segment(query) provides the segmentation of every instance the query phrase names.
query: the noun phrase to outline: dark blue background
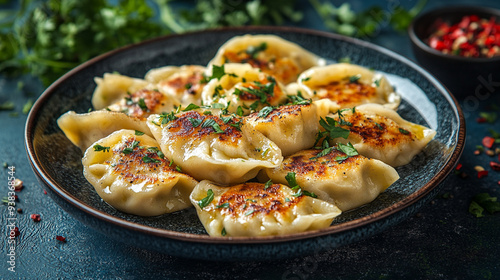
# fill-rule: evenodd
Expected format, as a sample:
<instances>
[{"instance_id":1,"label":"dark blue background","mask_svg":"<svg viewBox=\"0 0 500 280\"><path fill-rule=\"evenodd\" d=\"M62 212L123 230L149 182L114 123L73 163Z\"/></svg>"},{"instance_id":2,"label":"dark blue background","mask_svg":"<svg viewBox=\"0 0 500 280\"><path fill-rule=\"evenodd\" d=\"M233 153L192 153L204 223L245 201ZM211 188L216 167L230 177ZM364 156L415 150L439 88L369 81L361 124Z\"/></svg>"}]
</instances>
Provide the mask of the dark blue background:
<instances>
[{"instance_id":1,"label":"dark blue background","mask_svg":"<svg viewBox=\"0 0 500 280\"><path fill-rule=\"evenodd\" d=\"M500 119L494 124L479 124L475 121L479 114L492 104L500 105L500 87L495 92L490 95L479 98L472 95L461 101L467 123L467 143L460 162L469 176L466 180L451 173L443 183L443 193L421 209L417 215L371 238L334 250L311 256L268 262L227 263L214 261L210 262L176 258L168 255L126 245L110 239L76 221L49 198L38 183L27 159L23 139L26 116L20 112L18 117L12 117L8 111L0 111L0 164L5 162L16 167L15 176L24 181L25 188L18 194L20 200L16 206L23 209L23 214L17 214L17 225L21 231L16 250L16 273L7 271L7 207L0 206L1 235L0 278L55 278L59 277L93 279L108 278L131 279L163 278L170 279L237 279L242 278L287 279L437 279L500 279L500 213L477 218L467 212L471 198L477 193L486 192L493 196L500 197L500 172L490 171L489 176L479 180L473 168L477 165L487 166L491 158L484 154L478 156L472 155L475 148L488 133L488 129L500 130ZM28 99L36 99L44 89L37 81L29 77L16 80L0 77L0 103L10 99L16 103L15 111L19 112ZM384 29L371 41L413 59L408 36ZM454 4L475 4L500 8L500 1L429 1L425 10L440 6ZM319 18L308 4L301 4L306 19L299 26L324 30ZM7 196L8 170L0 167L0 197ZM363 10L368 1L350 1L355 10ZM42 221L35 223L29 218L32 213L41 214ZM17 88L18 80L23 80L26 86L22 94ZM67 237L67 244L54 240L57 234ZM412 6L416 1L404 1L404 6ZM386 2L379 1L378 5L388 5L398 1ZM336 6L342 2L335 1Z\"/></svg>"}]
</instances>

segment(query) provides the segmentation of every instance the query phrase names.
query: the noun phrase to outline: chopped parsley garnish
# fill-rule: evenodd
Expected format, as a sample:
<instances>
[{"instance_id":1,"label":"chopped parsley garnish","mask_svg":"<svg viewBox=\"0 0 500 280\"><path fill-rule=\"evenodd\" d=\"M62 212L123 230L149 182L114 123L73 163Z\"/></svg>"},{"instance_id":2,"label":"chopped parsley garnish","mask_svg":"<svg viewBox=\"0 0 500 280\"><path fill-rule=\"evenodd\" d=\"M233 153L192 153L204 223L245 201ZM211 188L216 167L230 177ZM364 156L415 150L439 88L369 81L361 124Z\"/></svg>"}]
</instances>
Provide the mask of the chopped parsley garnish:
<instances>
[{"instance_id":1,"label":"chopped parsley garnish","mask_svg":"<svg viewBox=\"0 0 500 280\"><path fill-rule=\"evenodd\" d=\"M346 145L347 144L338 143L337 148L340 151L344 153L349 157L350 157L354 156L359 155L357 150L353 147L353 146L350 142Z\"/></svg>"},{"instance_id":2,"label":"chopped parsley garnish","mask_svg":"<svg viewBox=\"0 0 500 280\"><path fill-rule=\"evenodd\" d=\"M109 152L110 148L111 147L105 147L98 144L96 144L92 147L95 149L93 150L97 152L102 151Z\"/></svg>"},{"instance_id":3,"label":"chopped parsley garnish","mask_svg":"<svg viewBox=\"0 0 500 280\"><path fill-rule=\"evenodd\" d=\"M243 108L240 106L238 106L236 112L237 115L239 116L243 116L244 114Z\"/></svg>"},{"instance_id":4,"label":"chopped parsley garnish","mask_svg":"<svg viewBox=\"0 0 500 280\"><path fill-rule=\"evenodd\" d=\"M180 166L178 165L176 165L175 169L177 170L175 171L182 172L182 170Z\"/></svg>"},{"instance_id":5,"label":"chopped parsley garnish","mask_svg":"<svg viewBox=\"0 0 500 280\"><path fill-rule=\"evenodd\" d=\"M485 210L491 214L495 213L496 212L500 212L500 202L497 201L497 197L492 197L487 193L480 193L475 196L474 197L471 202L469 208L469 212L475 216L479 218L479 217L483 217L483 211Z\"/></svg>"},{"instance_id":6,"label":"chopped parsley garnish","mask_svg":"<svg viewBox=\"0 0 500 280\"><path fill-rule=\"evenodd\" d=\"M303 82L308 81L312 78L310 77L305 77L307 78L302 78L301 81Z\"/></svg>"},{"instance_id":7,"label":"chopped parsley garnish","mask_svg":"<svg viewBox=\"0 0 500 280\"><path fill-rule=\"evenodd\" d=\"M404 129L400 128L399 127L399 132L405 135L406 135L410 134L410 132Z\"/></svg>"},{"instance_id":8,"label":"chopped parsley garnish","mask_svg":"<svg viewBox=\"0 0 500 280\"><path fill-rule=\"evenodd\" d=\"M381 86L380 85L380 79L378 79L374 81L374 83L376 86L377 87Z\"/></svg>"},{"instance_id":9,"label":"chopped parsley garnish","mask_svg":"<svg viewBox=\"0 0 500 280\"><path fill-rule=\"evenodd\" d=\"M359 75L350 76L349 78L349 82L352 83L357 83L358 81L361 77L361 75L357 74Z\"/></svg>"},{"instance_id":10,"label":"chopped parsley garnish","mask_svg":"<svg viewBox=\"0 0 500 280\"><path fill-rule=\"evenodd\" d=\"M224 133L224 131L220 128L219 124L217 124L215 120L211 119L206 119L202 124L202 128L206 128L211 127L214 129L215 133Z\"/></svg>"},{"instance_id":11,"label":"chopped parsley garnish","mask_svg":"<svg viewBox=\"0 0 500 280\"><path fill-rule=\"evenodd\" d=\"M202 209L210 204L214 198L214 194L212 189L209 189L207 192L207 196L203 198L203 199L198 202L199 207Z\"/></svg>"},{"instance_id":12,"label":"chopped parsley garnish","mask_svg":"<svg viewBox=\"0 0 500 280\"><path fill-rule=\"evenodd\" d=\"M141 136L145 134L146 133L136 130L135 131L135 135L137 136Z\"/></svg>"},{"instance_id":13,"label":"chopped parsley garnish","mask_svg":"<svg viewBox=\"0 0 500 280\"><path fill-rule=\"evenodd\" d=\"M266 42L262 42L260 45L256 46L250 46L244 51L254 59L256 59L259 53L266 50L267 48L267 44Z\"/></svg>"},{"instance_id":14,"label":"chopped parsley garnish","mask_svg":"<svg viewBox=\"0 0 500 280\"><path fill-rule=\"evenodd\" d=\"M212 75L209 77L205 77L199 82L202 83L206 83L211 80L214 79L220 80L226 74L233 77L237 77L238 76L233 73L226 73L225 70L224 64L220 66L214 65L212 67Z\"/></svg>"},{"instance_id":15,"label":"chopped parsley garnish","mask_svg":"<svg viewBox=\"0 0 500 280\"><path fill-rule=\"evenodd\" d=\"M341 137L345 139L347 139L350 133L351 132L347 129L341 127L335 126L339 123L333 119L329 117L325 117L325 119L321 118L320 121L320 125L325 129L328 134L330 138L337 138Z\"/></svg>"},{"instance_id":16,"label":"chopped parsley garnish","mask_svg":"<svg viewBox=\"0 0 500 280\"><path fill-rule=\"evenodd\" d=\"M316 159L327 155L335 148L333 147L329 147L324 149L315 156L310 158L310 160Z\"/></svg>"},{"instance_id":17,"label":"chopped parsley garnish","mask_svg":"<svg viewBox=\"0 0 500 280\"><path fill-rule=\"evenodd\" d=\"M173 111L169 113L163 113L160 115L160 119L159 119L161 124L164 125L171 121L178 119L177 115L176 117Z\"/></svg>"},{"instance_id":18,"label":"chopped parsley garnish","mask_svg":"<svg viewBox=\"0 0 500 280\"><path fill-rule=\"evenodd\" d=\"M149 111L149 110L146 104L144 99L142 98L140 98L138 102L138 106L142 109L141 110L145 111Z\"/></svg>"},{"instance_id":19,"label":"chopped parsley garnish","mask_svg":"<svg viewBox=\"0 0 500 280\"><path fill-rule=\"evenodd\" d=\"M142 159L144 163L159 163L162 161L146 156L145 155Z\"/></svg>"},{"instance_id":20,"label":"chopped parsley garnish","mask_svg":"<svg viewBox=\"0 0 500 280\"><path fill-rule=\"evenodd\" d=\"M216 208L229 208L229 202L227 202L220 205L217 205Z\"/></svg>"},{"instance_id":21,"label":"chopped parsley garnish","mask_svg":"<svg viewBox=\"0 0 500 280\"><path fill-rule=\"evenodd\" d=\"M190 88L191 90L192 84L191 83L187 83L185 86L185 89L189 90Z\"/></svg>"},{"instance_id":22,"label":"chopped parsley garnish","mask_svg":"<svg viewBox=\"0 0 500 280\"><path fill-rule=\"evenodd\" d=\"M294 172L288 172L285 178L291 188L294 189L300 188L300 187L296 181L296 173Z\"/></svg>"},{"instance_id":23,"label":"chopped parsley garnish","mask_svg":"<svg viewBox=\"0 0 500 280\"><path fill-rule=\"evenodd\" d=\"M222 237L223 236L226 236L227 234L226 230L224 227L221 232Z\"/></svg>"},{"instance_id":24,"label":"chopped parsley garnish","mask_svg":"<svg viewBox=\"0 0 500 280\"><path fill-rule=\"evenodd\" d=\"M134 148L137 147L140 142L136 140L134 140L130 146L125 148L124 148L122 152L125 154L129 154L132 153Z\"/></svg>"},{"instance_id":25,"label":"chopped parsley garnish","mask_svg":"<svg viewBox=\"0 0 500 280\"><path fill-rule=\"evenodd\" d=\"M195 128L198 127L203 121L203 119L199 119L188 117L188 119L192 125L194 129Z\"/></svg>"},{"instance_id":26,"label":"chopped parsley garnish","mask_svg":"<svg viewBox=\"0 0 500 280\"><path fill-rule=\"evenodd\" d=\"M254 199L249 199L251 198L247 199L244 201L249 201L255 203L258 201Z\"/></svg>"},{"instance_id":27,"label":"chopped parsley garnish","mask_svg":"<svg viewBox=\"0 0 500 280\"><path fill-rule=\"evenodd\" d=\"M150 147L146 150L148 151L146 152L155 153L157 154L159 158L164 159L165 157L162 151L156 147Z\"/></svg>"},{"instance_id":28,"label":"chopped parsley garnish","mask_svg":"<svg viewBox=\"0 0 500 280\"><path fill-rule=\"evenodd\" d=\"M201 107L192 103L190 103L186 108L181 111L185 111L184 112L193 110L198 109Z\"/></svg>"},{"instance_id":29,"label":"chopped parsley garnish","mask_svg":"<svg viewBox=\"0 0 500 280\"><path fill-rule=\"evenodd\" d=\"M248 216L254 213L256 211L253 209L248 211L243 215Z\"/></svg>"},{"instance_id":30,"label":"chopped parsley garnish","mask_svg":"<svg viewBox=\"0 0 500 280\"><path fill-rule=\"evenodd\" d=\"M259 117L264 118L268 116L274 109L275 108L271 106L267 106L263 108L259 111L258 116Z\"/></svg>"},{"instance_id":31,"label":"chopped parsley garnish","mask_svg":"<svg viewBox=\"0 0 500 280\"><path fill-rule=\"evenodd\" d=\"M311 100L309 99L305 99L302 94L300 90L299 92L298 90L297 95L288 95L288 103L292 105L307 105L311 104Z\"/></svg>"},{"instance_id":32,"label":"chopped parsley garnish","mask_svg":"<svg viewBox=\"0 0 500 280\"><path fill-rule=\"evenodd\" d=\"M264 189L267 189L268 188L273 184L271 179L267 181L264 186Z\"/></svg>"},{"instance_id":33,"label":"chopped parsley garnish","mask_svg":"<svg viewBox=\"0 0 500 280\"><path fill-rule=\"evenodd\" d=\"M381 130L385 129L379 124L380 123L375 122L376 127Z\"/></svg>"}]
</instances>

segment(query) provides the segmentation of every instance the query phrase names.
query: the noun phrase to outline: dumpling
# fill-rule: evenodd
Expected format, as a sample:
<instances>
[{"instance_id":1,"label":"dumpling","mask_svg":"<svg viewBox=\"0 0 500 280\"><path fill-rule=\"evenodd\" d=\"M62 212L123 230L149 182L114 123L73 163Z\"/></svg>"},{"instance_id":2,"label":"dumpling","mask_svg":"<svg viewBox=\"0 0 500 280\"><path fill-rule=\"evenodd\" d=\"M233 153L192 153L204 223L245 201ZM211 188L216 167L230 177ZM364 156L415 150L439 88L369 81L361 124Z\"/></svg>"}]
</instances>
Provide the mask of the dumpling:
<instances>
[{"instance_id":1,"label":"dumpling","mask_svg":"<svg viewBox=\"0 0 500 280\"><path fill-rule=\"evenodd\" d=\"M290 185L286 178L288 173L293 173L297 184L305 190L315 194L318 198L336 205L340 210L345 211L361 206L372 201L382 192L400 178L397 171L392 167L376 159L370 159L360 155L351 156L349 157L343 152L332 147L327 150L317 150L317 149L301 151L285 158L281 166L273 169L266 169L265 173L273 182L277 183Z\"/></svg>"},{"instance_id":2,"label":"dumpling","mask_svg":"<svg viewBox=\"0 0 500 280\"><path fill-rule=\"evenodd\" d=\"M248 64L225 64L219 68L215 66L211 70L210 76L213 76L215 71L225 73L220 77L211 79L203 90L202 94L203 104L208 105L215 103L219 103L226 107L230 113L235 113L240 110L246 115L267 106L277 106L287 100L287 95L282 84L274 79L274 77L262 72L257 68L253 68Z\"/></svg>"},{"instance_id":3,"label":"dumpling","mask_svg":"<svg viewBox=\"0 0 500 280\"><path fill-rule=\"evenodd\" d=\"M177 114L161 115L153 115L148 118L148 125L161 147L166 156L182 167L182 170L199 180L207 179L213 181L226 184L243 182L255 177L259 170L263 168L272 168L278 166L282 160L281 150L274 143L260 133L242 124L241 119L234 115L218 116L209 111L198 112L194 110Z\"/></svg>"},{"instance_id":4,"label":"dumpling","mask_svg":"<svg viewBox=\"0 0 500 280\"><path fill-rule=\"evenodd\" d=\"M330 116L339 123L341 127L350 131L348 138L336 138L332 140L332 144L351 142L359 154L372 158L378 159L394 167L408 164L412 159L418 153L432 140L436 133L435 130L416 124L407 121L400 117L398 113L379 104L366 104L350 109L341 111L341 117L337 114Z\"/></svg>"},{"instance_id":5,"label":"dumpling","mask_svg":"<svg viewBox=\"0 0 500 280\"><path fill-rule=\"evenodd\" d=\"M143 216L154 216L173 212L187 208L191 206L189 198L191 192L198 182L189 175L179 172L177 167L162 154L157 143L152 137L145 135L139 135L133 130L120 130L98 141L88 148L83 158L84 176L94 187L101 198L116 209L131 214Z\"/></svg>"},{"instance_id":6,"label":"dumpling","mask_svg":"<svg viewBox=\"0 0 500 280\"><path fill-rule=\"evenodd\" d=\"M280 82L287 84L295 81L300 73L311 67L325 64L324 60L315 55L296 44L273 35L245 35L243 36L237 36L231 39L220 47L215 57L210 61L209 66L216 65L220 66L226 63L248 63L254 67L261 69L265 73L274 76Z\"/></svg>"},{"instance_id":7,"label":"dumpling","mask_svg":"<svg viewBox=\"0 0 500 280\"><path fill-rule=\"evenodd\" d=\"M180 105L180 102L175 98L165 94L157 90L142 89L134 92L128 92L127 95L115 103L108 106L105 110L121 112L132 117L145 119L152 114L157 114L165 112L169 112Z\"/></svg>"},{"instance_id":8,"label":"dumpling","mask_svg":"<svg viewBox=\"0 0 500 280\"><path fill-rule=\"evenodd\" d=\"M335 102L342 108L349 108L363 104L370 103L375 103L382 104L387 107L396 110L400 102L400 96L397 94L384 76L366 68L356 65L345 63L341 63L318 67L314 67L301 74L298 79L298 90L301 90L306 98L311 98L314 100L327 98Z\"/></svg>"},{"instance_id":9,"label":"dumpling","mask_svg":"<svg viewBox=\"0 0 500 280\"><path fill-rule=\"evenodd\" d=\"M278 184L267 185L262 183L250 182L229 187L222 187L206 180L199 183L193 191L190 197L192 203L195 207L199 218L210 236L262 236L290 234L319 229L328 227L341 212L335 205L304 195L297 196L295 191L284 185Z\"/></svg>"},{"instance_id":10,"label":"dumpling","mask_svg":"<svg viewBox=\"0 0 500 280\"><path fill-rule=\"evenodd\" d=\"M260 111L252 114L244 118L244 124L262 133L280 148L283 156L287 156L301 150L310 148L314 145L316 136L319 130L319 119L317 106L313 103L308 102L307 104L287 105L275 108L271 107L265 107Z\"/></svg>"},{"instance_id":11,"label":"dumpling","mask_svg":"<svg viewBox=\"0 0 500 280\"><path fill-rule=\"evenodd\" d=\"M78 114L73 111L70 111L64 114L57 120L57 124L71 142L83 151L84 151L95 142L100 139L105 137L114 132L121 129L128 129L140 131L150 136L153 136L146 122L140 119L127 116L127 115L119 112L107 111L103 110L101 111L94 111L82 114Z\"/></svg>"},{"instance_id":12,"label":"dumpling","mask_svg":"<svg viewBox=\"0 0 500 280\"><path fill-rule=\"evenodd\" d=\"M127 96L127 93L131 93L147 88L151 86L150 83L142 79L133 78L126 76L118 74L110 73L105 73L103 78L97 77L95 79L97 86L93 94L92 99L92 104L95 110L100 110L105 108L110 105L118 102L122 99Z\"/></svg>"},{"instance_id":13,"label":"dumpling","mask_svg":"<svg viewBox=\"0 0 500 280\"><path fill-rule=\"evenodd\" d=\"M145 79L153 84L155 84L160 91L176 98L184 106L191 104L201 105L201 92L206 84L204 75L206 70L205 67L196 65L184 65L179 67L173 66L168 66L151 70L146 74Z\"/></svg>"}]
</instances>

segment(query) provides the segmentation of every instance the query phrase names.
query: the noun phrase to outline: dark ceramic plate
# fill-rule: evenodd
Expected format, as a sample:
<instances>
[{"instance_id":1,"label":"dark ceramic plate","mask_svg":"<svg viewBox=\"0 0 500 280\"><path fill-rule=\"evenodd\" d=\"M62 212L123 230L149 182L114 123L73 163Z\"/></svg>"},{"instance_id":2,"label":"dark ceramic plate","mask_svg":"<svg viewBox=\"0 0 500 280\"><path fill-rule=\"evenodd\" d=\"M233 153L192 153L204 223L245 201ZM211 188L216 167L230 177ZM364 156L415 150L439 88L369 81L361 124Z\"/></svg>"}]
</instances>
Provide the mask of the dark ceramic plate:
<instances>
[{"instance_id":1,"label":"dark ceramic plate","mask_svg":"<svg viewBox=\"0 0 500 280\"><path fill-rule=\"evenodd\" d=\"M413 214L437 193L439 184L453 168L461 153L464 143L465 123L457 103L433 77L410 61L383 48L361 41L328 33L294 28L262 27L248 27L205 31L164 37L112 51L83 64L62 77L46 90L34 105L28 118L26 129L26 148L33 168L41 183L46 186L52 198L66 210L84 223L109 236L128 243L182 257L212 260L262 260L298 256L335 248L375 234ZM108 72L118 71L122 74L141 78L149 69L166 65L205 64L214 56L219 46L232 36L246 34L271 33L297 43L309 50L332 61L347 57L354 63L373 68L386 73L403 97L399 113L408 120L429 126L437 130L436 138L408 165L398 168L401 178L397 182L370 204L342 214L326 229L281 236L246 238L215 238L207 235L193 208L167 215L155 217L140 217L119 212L103 202L83 176L81 162L82 152L67 139L56 124L57 118L68 110L84 113L91 107L91 95L95 87L94 78Z\"/></svg>"}]
</instances>

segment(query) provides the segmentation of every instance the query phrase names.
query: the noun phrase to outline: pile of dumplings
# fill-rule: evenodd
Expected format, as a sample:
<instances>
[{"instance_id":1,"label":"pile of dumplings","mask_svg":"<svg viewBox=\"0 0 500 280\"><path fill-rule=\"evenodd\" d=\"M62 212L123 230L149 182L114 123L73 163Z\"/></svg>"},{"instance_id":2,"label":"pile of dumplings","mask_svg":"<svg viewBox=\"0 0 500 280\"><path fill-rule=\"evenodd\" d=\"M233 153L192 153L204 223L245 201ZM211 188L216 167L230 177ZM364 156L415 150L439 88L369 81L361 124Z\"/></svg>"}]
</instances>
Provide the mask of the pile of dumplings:
<instances>
[{"instance_id":1,"label":"pile of dumplings","mask_svg":"<svg viewBox=\"0 0 500 280\"><path fill-rule=\"evenodd\" d=\"M407 164L431 141L436 132L426 127L406 121L396 112L401 99L384 76L366 68L348 63L326 65L325 60L295 44L273 35L245 35L232 38L223 45L206 67L198 65L168 66L150 70L142 80L110 72L94 79L97 85L92 98L94 111L82 114L67 112L58 119L58 124L69 140L84 151L83 161L84 175L103 200L120 211L141 216L156 216L194 207L209 236L260 236L289 234L329 227L337 215L370 202L400 178L394 167Z\"/></svg>"}]
</instances>

